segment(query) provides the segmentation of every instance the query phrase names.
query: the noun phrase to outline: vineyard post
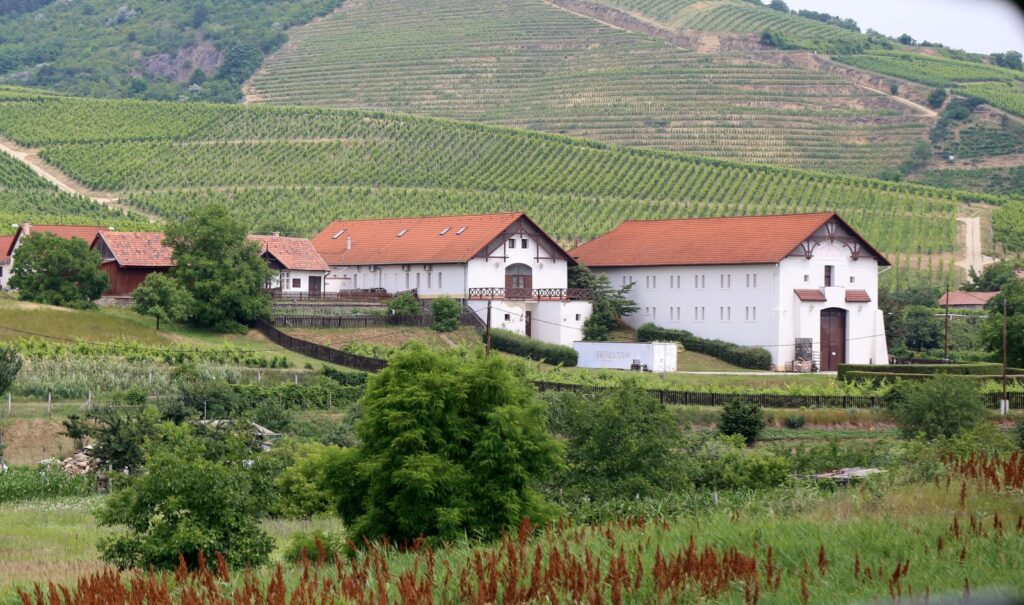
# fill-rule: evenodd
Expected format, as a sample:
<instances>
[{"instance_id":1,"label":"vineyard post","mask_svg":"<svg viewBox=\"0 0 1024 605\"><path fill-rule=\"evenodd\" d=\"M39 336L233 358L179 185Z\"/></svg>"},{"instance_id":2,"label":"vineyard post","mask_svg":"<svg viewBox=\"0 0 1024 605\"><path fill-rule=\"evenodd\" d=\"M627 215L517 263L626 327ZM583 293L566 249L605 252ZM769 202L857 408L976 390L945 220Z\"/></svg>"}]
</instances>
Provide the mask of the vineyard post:
<instances>
[{"instance_id":1,"label":"vineyard post","mask_svg":"<svg viewBox=\"0 0 1024 605\"><path fill-rule=\"evenodd\" d=\"M1003 298L1003 322L1002 326L1003 346L1002 389L1002 398L1000 402L1000 414L1004 416L1008 415L1009 407L1007 388L1008 342L1007 319L1007 297L1004 293Z\"/></svg>"},{"instance_id":2,"label":"vineyard post","mask_svg":"<svg viewBox=\"0 0 1024 605\"><path fill-rule=\"evenodd\" d=\"M47 413L49 417L52 413L52 392L48 392L48 406Z\"/></svg>"},{"instance_id":3,"label":"vineyard post","mask_svg":"<svg viewBox=\"0 0 1024 605\"><path fill-rule=\"evenodd\" d=\"M486 353L488 356L491 352L491 300L490 297L487 301L486 326Z\"/></svg>"},{"instance_id":4,"label":"vineyard post","mask_svg":"<svg viewBox=\"0 0 1024 605\"><path fill-rule=\"evenodd\" d=\"M949 282L947 276L947 283L945 301L946 299L945 310L945 315L944 322L945 326L944 347L944 355L943 360L949 362L948 352L949 324L950 319L949 310Z\"/></svg>"},{"instance_id":5,"label":"vineyard post","mask_svg":"<svg viewBox=\"0 0 1024 605\"><path fill-rule=\"evenodd\" d=\"M8 406L8 416L10 417L12 414L12 396L10 392L8 392L7 396L8 402L7 400Z\"/></svg>"}]
</instances>

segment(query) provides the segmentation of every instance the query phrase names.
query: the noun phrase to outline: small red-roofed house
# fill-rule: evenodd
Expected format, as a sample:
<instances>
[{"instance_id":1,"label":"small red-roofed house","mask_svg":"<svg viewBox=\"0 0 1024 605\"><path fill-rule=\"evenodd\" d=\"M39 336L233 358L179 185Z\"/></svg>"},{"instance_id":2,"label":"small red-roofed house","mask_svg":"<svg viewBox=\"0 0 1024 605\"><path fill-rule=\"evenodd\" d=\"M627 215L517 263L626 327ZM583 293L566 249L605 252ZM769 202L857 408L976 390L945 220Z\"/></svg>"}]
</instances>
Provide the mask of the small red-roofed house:
<instances>
[{"instance_id":1,"label":"small red-roofed house","mask_svg":"<svg viewBox=\"0 0 1024 605\"><path fill-rule=\"evenodd\" d=\"M323 293L324 280L330 272L330 268L317 251L310 240L303 238L283 237L276 233L271 235L249 235L248 239L259 244L261 248L261 254L275 274L270 286L284 294L303 294L317 299Z\"/></svg>"},{"instance_id":2,"label":"small red-roofed house","mask_svg":"<svg viewBox=\"0 0 1024 605\"><path fill-rule=\"evenodd\" d=\"M108 288L103 296L123 297L130 296L149 274L156 272L166 273L173 265L171 248L163 245L164 234L160 232L133 232L99 231L92 242L91 247L100 252L102 259L100 268L107 273L110 279Z\"/></svg>"},{"instance_id":3,"label":"small red-roofed house","mask_svg":"<svg viewBox=\"0 0 1024 605\"><path fill-rule=\"evenodd\" d=\"M14 235L0 236L0 291L6 290L6 281L10 278L11 258L9 250L14 240Z\"/></svg>"},{"instance_id":4,"label":"small red-roofed house","mask_svg":"<svg viewBox=\"0 0 1024 605\"><path fill-rule=\"evenodd\" d=\"M952 291L947 294L943 294L938 301L938 306L959 310L983 310L986 304L993 298L999 295L999 291L991 292L982 292Z\"/></svg>"},{"instance_id":5,"label":"small red-roofed house","mask_svg":"<svg viewBox=\"0 0 1024 605\"><path fill-rule=\"evenodd\" d=\"M883 316L877 305L879 267L889 267L889 262L848 224L832 211L819 213L624 222L615 229L570 251L575 260L608 277L615 287L634 284L630 294L640 311L624 320L635 328L649 322L668 329L686 330L700 337L763 348L771 353L775 369L816 366L825 371L835 370L840 363L883 364L888 362Z\"/></svg>"}]
</instances>

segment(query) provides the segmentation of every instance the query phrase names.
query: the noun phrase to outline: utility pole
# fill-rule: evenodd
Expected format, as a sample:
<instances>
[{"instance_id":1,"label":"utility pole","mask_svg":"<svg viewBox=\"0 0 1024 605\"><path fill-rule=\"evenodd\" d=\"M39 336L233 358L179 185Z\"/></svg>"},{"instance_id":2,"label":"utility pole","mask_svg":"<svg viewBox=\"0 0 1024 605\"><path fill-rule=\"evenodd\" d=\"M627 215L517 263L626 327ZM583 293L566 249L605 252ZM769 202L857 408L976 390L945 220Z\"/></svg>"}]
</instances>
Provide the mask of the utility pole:
<instances>
[{"instance_id":1,"label":"utility pole","mask_svg":"<svg viewBox=\"0 0 1024 605\"><path fill-rule=\"evenodd\" d=\"M949 281L947 277L947 284L945 300L946 301L945 308L945 318L944 355L944 361L949 361L948 353L949 325L950 318L949 309L949 297L950 293L949 288Z\"/></svg>"},{"instance_id":2,"label":"utility pole","mask_svg":"<svg viewBox=\"0 0 1024 605\"><path fill-rule=\"evenodd\" d=\"M1007 387L1008 346L1008 332L1007 323L1008 319L1007 302L1007 296L1004 288L1003 299L1003 358L1002 395L1002 399L1000 403L1000 413L1004 416L1008 414L1009 409L1009 405Z\"/></svg>"},{"instance_id":3,"label":"utility pole","mask_svg":"<svg viewBox=\"0 0 1024 605\"><path fill-rule=\"evenodd\" d=\"M491 351L491 307L492 299L488 298L487 302L486 325L486 354L489 355Z\"/></svg>"}]
</instances>

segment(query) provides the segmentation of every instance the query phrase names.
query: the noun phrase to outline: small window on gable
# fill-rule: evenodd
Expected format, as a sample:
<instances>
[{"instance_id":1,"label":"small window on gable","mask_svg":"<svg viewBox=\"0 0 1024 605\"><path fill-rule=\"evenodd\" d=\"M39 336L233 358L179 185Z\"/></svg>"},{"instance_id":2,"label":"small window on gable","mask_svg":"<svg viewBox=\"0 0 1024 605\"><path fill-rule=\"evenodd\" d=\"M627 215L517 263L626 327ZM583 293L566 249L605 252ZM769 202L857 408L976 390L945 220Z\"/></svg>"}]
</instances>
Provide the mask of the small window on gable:
<instances>
[{"instance_id":1,"label":"small window on gable","mask_svg":"<svg viewBox=\"0 0 1024 605\"><path fill-rule=\"evenodd\" d=\"M833 286L834 274L834 266L826 265L825 270L824 278L826 287L830 287Z\"/></svg>"},{"instance_id":2,"label":"small window on gable","mask_svg":"<svg viewBox=\"0 0 1024 605\"><path fill-rule=\"evenodd\" d=\"M805 282L809 282L809 275L805 274L803 277L803 281Z\"/></svg>"},{"instance_id":3,"label":"small window on gable","mask_svg":"<svg viewBox=\"0 0 1024 605\"><path fill-rule=\"evenodd\" d=\"M513 238L508 240L508 244L507 244L510 249L514 249L516 246L516 240Z\"/></svg>"},{"instance_id":4,"label":"small window on gable","mask_svg":"<svg viewBox=\"0 0 1024 605\"><path fill-rule=\"evenodd\" d=\"M581 320L581 314L575 314L575 321L577 321L577 322Z\"/></svg>"},{"instance_id":5,"label":"small window on gable","mask_svg":"<svg viewBox=\"0 0 1024 605\"><path fill-rule=\"evenodd\" d=\"M504 315L504 321L508 322L509 320L510 322L510 314L506 313Z\"/></svg>"},{"instance_id":6,"label":"small window on gable","mask_svg":"<svg viewBox=\"0 0 1024 605\"><path fill-rule=\"evenodd\" d=\"M528 247L528 239L523 238L522 240L521 238L521 248L523 249L527 249Z\"/></svg>"},{"instance_id":7,"label":"small window on gable","mask_svg":"<svg viewBox=\"0 0 1024 605\"><path fill-rule=\"evenodd\" d=\"M855 283L855 276L851 275L849 279L850 283Z\"/></svg>"}]
</instances>

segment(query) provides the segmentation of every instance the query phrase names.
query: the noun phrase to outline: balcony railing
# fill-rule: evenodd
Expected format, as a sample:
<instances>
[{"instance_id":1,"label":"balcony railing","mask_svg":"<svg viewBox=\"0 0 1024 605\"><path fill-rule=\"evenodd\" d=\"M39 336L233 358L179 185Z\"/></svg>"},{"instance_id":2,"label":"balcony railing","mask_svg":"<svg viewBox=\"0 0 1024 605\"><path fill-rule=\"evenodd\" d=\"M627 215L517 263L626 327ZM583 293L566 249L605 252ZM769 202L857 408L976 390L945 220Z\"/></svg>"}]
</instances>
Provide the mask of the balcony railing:
<instances>
[{"instance_id":1,"label":"balcony railing","mask_svg":"<svg viewBox=\"0 0 1024 605\"><path fill-rule=\"evenodd\" d=\"M535 301L565 301L592 300L592 290L579 288L549 288L539 289L517 288L469 288L468 295L469 300L512 300Z\"/></svg>"}]
</instances>

